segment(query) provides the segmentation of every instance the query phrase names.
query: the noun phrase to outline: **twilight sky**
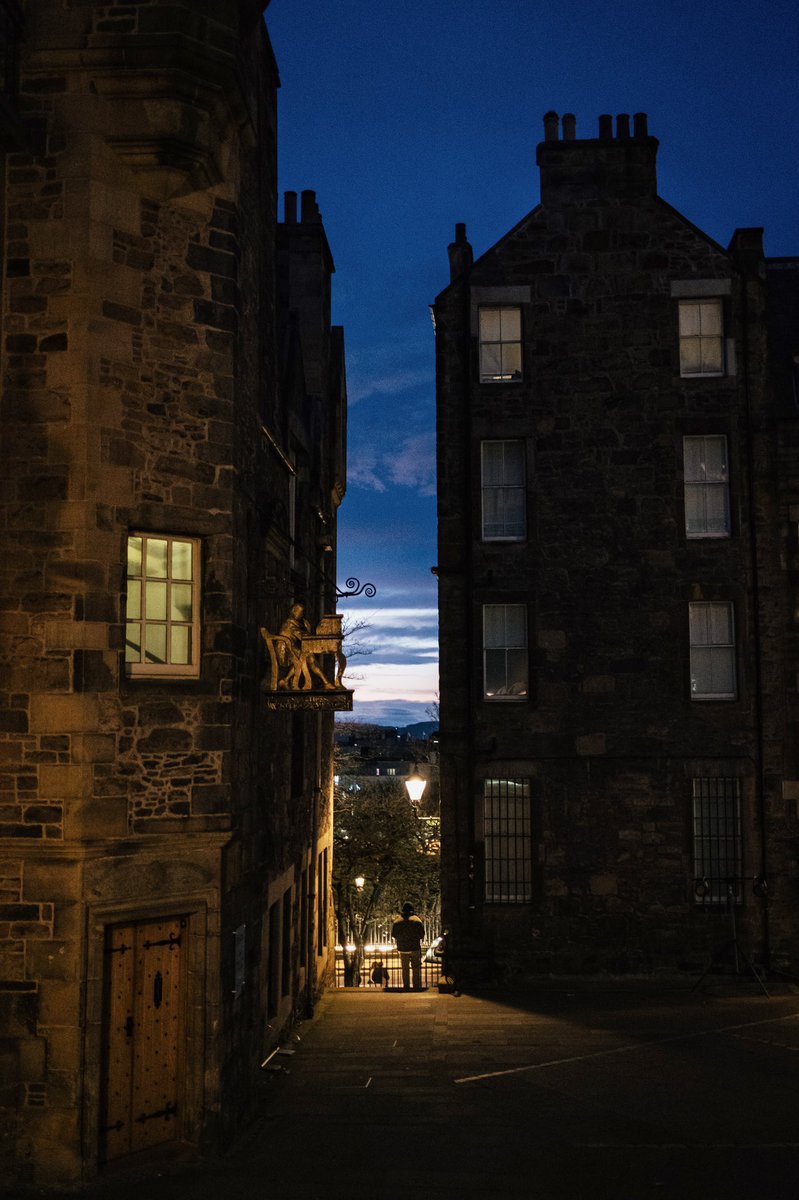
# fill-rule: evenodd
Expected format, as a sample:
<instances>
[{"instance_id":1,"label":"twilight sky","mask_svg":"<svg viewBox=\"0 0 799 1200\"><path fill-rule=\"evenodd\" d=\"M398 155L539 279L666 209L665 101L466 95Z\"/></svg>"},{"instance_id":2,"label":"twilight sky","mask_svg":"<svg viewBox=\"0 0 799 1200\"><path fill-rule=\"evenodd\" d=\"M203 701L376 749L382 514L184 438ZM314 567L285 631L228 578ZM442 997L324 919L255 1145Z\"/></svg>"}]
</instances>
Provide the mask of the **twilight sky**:
<instances>
[{"instance_id":1,"label":"twilight sky","mask_svg":"<svg viewBox=\"0 0 799 1200\"><path fill-rule=\"evenodd\" d=\"M271 0L267 20L281 74L279 139L280 191L315 189L335 260L334 321L345 326L349 399L349 483L339 522L339 583L352 574L377 586L376 598L342 601L341 612L370 624L361 639L375 648L372 657L353 663L356 717L390 725L422 720L437 691L436 549L434 340L429 305L448 282L447 248L461 220L478 257L536 205L540 196L534 148L543 138L543 114L550 109L577 114L577 137L596 137L599 113L648 112L650 133L659 139L659 194L725 247L736 227L764 226L767 255L799 255L799 5L789 0L562 0L558 5L542 0Z\"/></svg>"}]
</instances>

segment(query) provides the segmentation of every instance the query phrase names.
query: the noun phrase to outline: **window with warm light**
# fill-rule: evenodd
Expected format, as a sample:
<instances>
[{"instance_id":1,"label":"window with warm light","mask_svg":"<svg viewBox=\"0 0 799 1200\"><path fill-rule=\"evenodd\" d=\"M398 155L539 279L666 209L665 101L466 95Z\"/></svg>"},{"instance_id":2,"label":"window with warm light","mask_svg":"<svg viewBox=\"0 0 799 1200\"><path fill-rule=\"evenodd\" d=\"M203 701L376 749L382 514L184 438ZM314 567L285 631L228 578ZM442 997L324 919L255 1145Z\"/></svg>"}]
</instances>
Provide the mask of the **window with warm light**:
<instances>
[{"instance_id":1,"label":"window with warm light","mask_svg":"<svg viewBox=\"0 0 799 1200\"><path fill-rule=\"evenodd\" d=\"M686 534L689 539L711 537L725 537L730 535L729 468L726 435L705 435L701 436L687 436L683 438L683 452L685 519Z\"/></svg>"},{"instance_id":2,"label":"window with warm light","mask_svg":"<svg viewBox=\"0 0 799 1200\"><path fill-rule=\"evenodd\" d=\"M723 312L721 299L691 299L679 301L680 375L685 376L723 375L724 370Z\"/></svg>"},{"instance_id":3,"label":"window with warm light","mask_svg":"<svg viewBox=\"0 0 799 1200\"><path fill-rule=\"evenodd\" d=\"M742 896L742 839L739 782L736 778L694 778L693 783L693 848L696 903L705 905L725 903L729 899L739 902Z\"/></svg>"},{"instance_id":4,"label":"window with warm light","mask_svg":"<svg viewBox=\"0 0 799 1200\"><path fill-rule=\"evenodd\" d=\"M199 675L200 643L200 545L197 539L138 533L127 538L126 635L126 671L133 676L155 676L186 677Z\"/></svg>"},{"instance_id":5,"label":"window with warm light","mask_svg":"<svg viewBox=\"0 0 799 1200\"><path fill-rule=\"evenodd\" d=\"M689 603L691 700L735 699L736 693L734 614L732 604L727 602L701 603Z\"/></svg>"},{"instance_id":6,"label":"window with warm light","mask_svg":"<svg viewBox=\"0 0 799 1200\"><path fill-rule=\"evenodd\" d=\"M483 789L483 816L485 859L485 902L503 904L528 903L532 900L532 823L529 779L485 779Z\"/></svg>"},{"instance_id":7,"label":"window with warm light","mask_svg":"<svg viewBox=\"0 0 799 1200\"><path fill-rule=\"evenodd\" d=\"M522 380L521 308L517 307L480 307L479 312L479 370L481 382L505 382Z\"/></svg>"},{"instance_id":8,"label":"window with warm light","mask_svg":"<svg viewBox=\"0 0 799 1200\"><path fill-rule=\"evenodd\" d=\"M484 698L488 700L507 701L522 701L528 698L527 608L522 604L485 604L483 611Z\"/></svg>"},{"instance_id":9,"label":"window with warm light","mask_svg":"<svg viewBox=\"0 0 799 1200\"><path fill-rule=\"evenodd\" d=\"M525 447L522 440L485 440L481 444L481 468L482 536L484 541L522 541L526 536Z\"/></svg>"}]
</instances>

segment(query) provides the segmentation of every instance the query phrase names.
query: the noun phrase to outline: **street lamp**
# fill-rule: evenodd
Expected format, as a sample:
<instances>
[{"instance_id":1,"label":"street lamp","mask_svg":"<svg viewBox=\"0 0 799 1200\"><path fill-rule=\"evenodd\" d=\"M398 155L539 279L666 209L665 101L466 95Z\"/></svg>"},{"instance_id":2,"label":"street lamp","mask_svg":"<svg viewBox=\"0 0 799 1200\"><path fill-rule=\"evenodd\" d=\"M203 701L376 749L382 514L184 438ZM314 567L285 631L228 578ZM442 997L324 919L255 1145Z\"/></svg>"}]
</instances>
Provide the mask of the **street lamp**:
<instances>
[{"instance_id":1,"label":"street lamp","mask_svg":"<svg viewBox=\"0 0 799 1200\"><path fill-rule=\"evenodd\" d=\"M417 804L421 801L427 785L427 780L422 777L419 773L418 764L415 764L413 773L404 781L404 785L411 803Z\"/></svg>"},{"instance_id":2,"label":"street lamp","mask_svg":"<svg viewBox=\"0 0 799 1200\"><path fill-rule=\"evenodd\" d=\"M358 875L354 880L355 885L358 892L362 892L365 884L365 877Z\"/></svg>"}]
</instances>

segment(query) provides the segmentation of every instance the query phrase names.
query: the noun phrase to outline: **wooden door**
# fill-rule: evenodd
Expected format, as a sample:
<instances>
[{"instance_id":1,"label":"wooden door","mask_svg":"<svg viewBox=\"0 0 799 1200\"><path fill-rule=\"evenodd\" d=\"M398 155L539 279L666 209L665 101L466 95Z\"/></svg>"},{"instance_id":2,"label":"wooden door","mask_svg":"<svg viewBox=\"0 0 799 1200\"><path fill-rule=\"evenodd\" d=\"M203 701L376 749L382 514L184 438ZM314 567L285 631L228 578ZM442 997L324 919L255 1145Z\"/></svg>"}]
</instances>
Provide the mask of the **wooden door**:
<instances>
[{"instance_id":1,"label":"wooden door","mask_svg":"<svg viewBox=\"0 0 799 1200\"><path fill-rule=\"evenodd\" d=\"M113 1159L179 1137L181 1121L178 1086L183 1035L187 921L183 917L110 926L107 931L105 951L106 970L103 1051L103 1079L100 1128L100 1149L103 1160Z\"/></svg>"}]
</instances>

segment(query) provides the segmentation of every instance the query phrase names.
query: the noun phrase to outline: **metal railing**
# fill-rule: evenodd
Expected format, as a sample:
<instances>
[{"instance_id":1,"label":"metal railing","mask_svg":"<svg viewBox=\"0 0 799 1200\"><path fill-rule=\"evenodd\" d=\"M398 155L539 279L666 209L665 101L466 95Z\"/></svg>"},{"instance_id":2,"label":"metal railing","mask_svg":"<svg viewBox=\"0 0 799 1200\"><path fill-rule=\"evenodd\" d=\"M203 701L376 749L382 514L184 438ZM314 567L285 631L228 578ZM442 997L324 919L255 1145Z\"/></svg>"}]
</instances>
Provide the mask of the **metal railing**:
<instances>
[{"instance_id":1,"label":"metal railing","mask_svg":"<svg viewBox=\"0 0 799 1200\"><path fill-rule=\"evenodd\" d=\"M383 979L378 977L378 968L388 972L387 990L401 990L403 985L400 952L392 946L368 945L361 965L359 982L349 986L357 986L362 989L378 991L383 989ZM432 952L430 946L422 945L422 989L436 989L443 972L442 958ZM341 947L336 946L336 987L345 988L344 958Z\"/></svg>"}]
</instances>

